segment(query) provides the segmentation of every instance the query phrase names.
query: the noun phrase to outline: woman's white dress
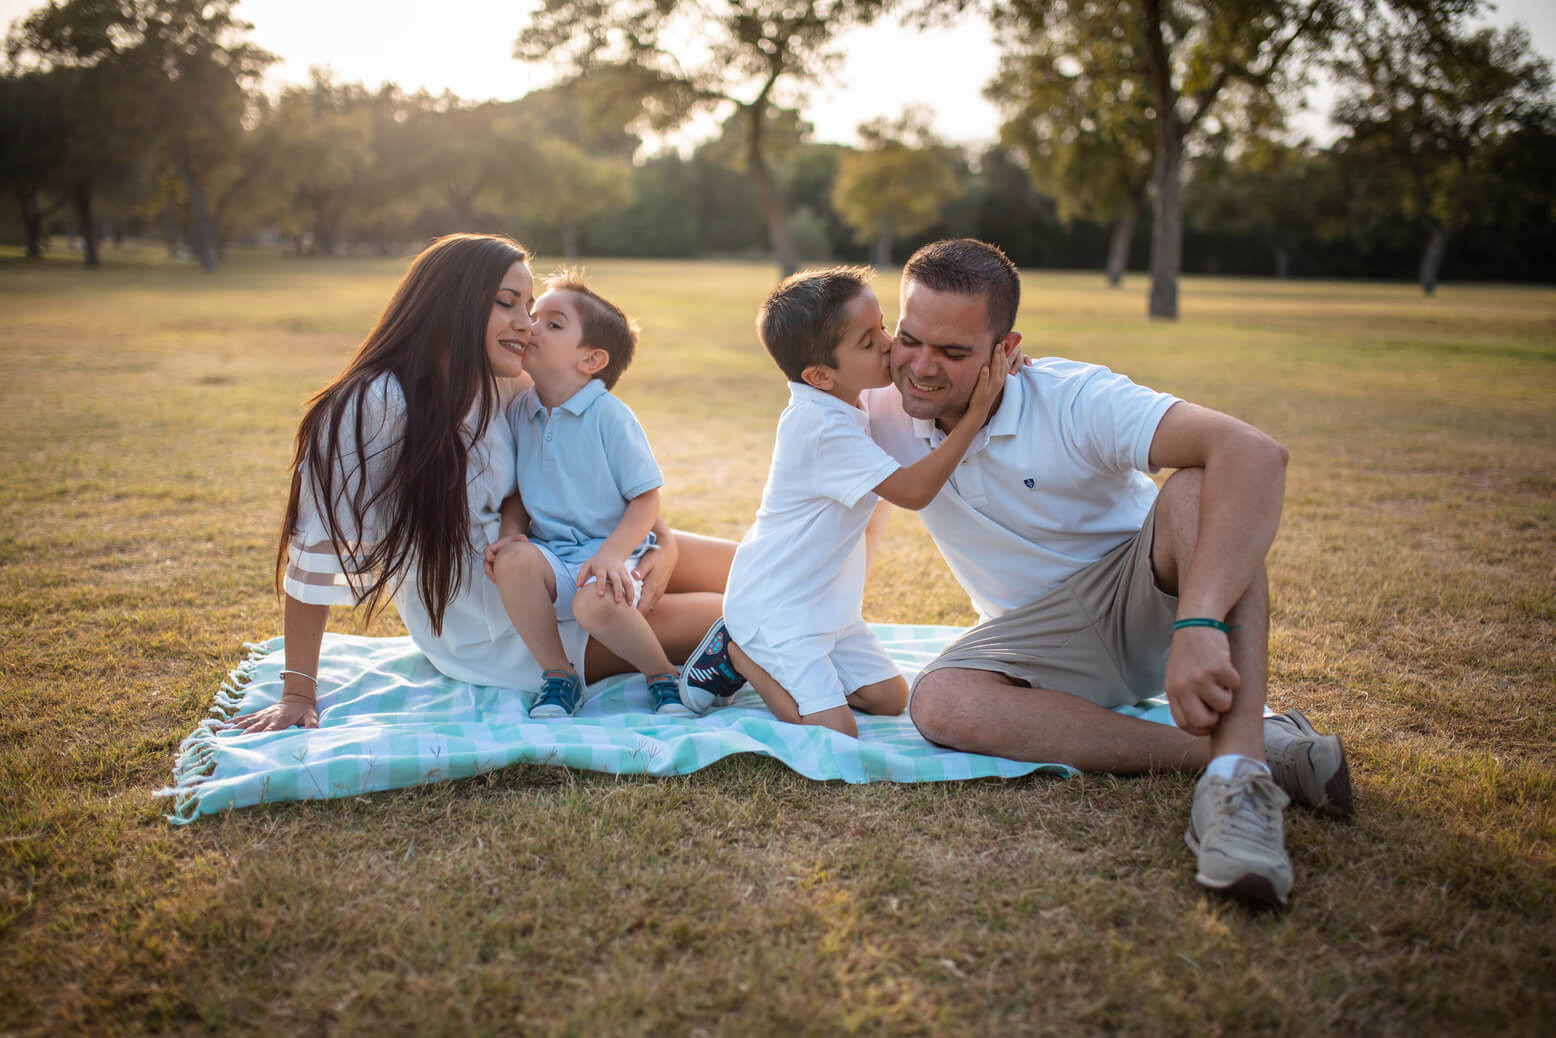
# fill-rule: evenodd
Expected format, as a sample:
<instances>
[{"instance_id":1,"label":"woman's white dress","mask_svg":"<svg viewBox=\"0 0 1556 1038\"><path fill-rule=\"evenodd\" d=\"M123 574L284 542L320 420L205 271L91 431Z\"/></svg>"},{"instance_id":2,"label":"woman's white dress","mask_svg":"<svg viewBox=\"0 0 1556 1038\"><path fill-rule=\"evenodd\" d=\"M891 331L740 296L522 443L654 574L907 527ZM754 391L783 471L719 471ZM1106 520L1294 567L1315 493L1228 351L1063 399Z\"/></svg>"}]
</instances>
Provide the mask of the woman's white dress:
<instances>
[{"instance_id":1,"label":"woman's white dress","mask_svg":"<svg viewBox=\"0 0 1556 1038\"><path fill-rule=\"evenodd\" d=\"M540 669L505 613L497 588L483 573L482 551L499 536L501 502L515 487L515 444L501 407L512 387L504 387L504 395L467 461L467 486L473 554L467 561L465 579L446 608L441 634L435 634L417 584L414 566L392 598L411 638L440 672L459 681L533 691L541 687ZM367 586L362 574L346 572L332 544L335 539L345 546L371 547L383 534L385 518L377 507L369 510L359 531L345 505L364 484L371 495L383 485L404 431L405 400L397 379L386 373L373 381L362 399L366 465L356 449L354 407L342 415L333 504L321 501L308 467L304 462L296 532L291 539L283 582L286 594L304 603L349 607L358 603L357 589ZM573 621L560 624L563 644L581 676L586 633ZM474 430L474 418L467 419L467 430Z\"/></svg>"}]
</instances>

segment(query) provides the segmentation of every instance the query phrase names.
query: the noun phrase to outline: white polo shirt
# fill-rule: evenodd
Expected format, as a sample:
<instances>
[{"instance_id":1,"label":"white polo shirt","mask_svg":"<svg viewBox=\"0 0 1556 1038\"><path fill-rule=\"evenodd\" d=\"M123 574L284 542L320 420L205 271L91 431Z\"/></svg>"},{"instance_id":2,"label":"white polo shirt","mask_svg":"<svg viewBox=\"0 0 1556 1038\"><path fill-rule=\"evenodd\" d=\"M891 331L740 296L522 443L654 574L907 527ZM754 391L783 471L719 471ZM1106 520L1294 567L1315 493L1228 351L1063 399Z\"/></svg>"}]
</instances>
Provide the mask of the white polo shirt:
<instances>
[{"instance_id":1,"label":"white polo shirt","mask_svg":"<svg viewBox=\"0 0 1556 1038\"><path fill-rule=\"evenodd\" d=\"M878 498L872 490L899 468L899 464L871 439L866 412L808 385L790 382L791 400L779 418L768 479L757 516L738 548L731 569L724 602L726 626L736 643L752 638L759 629L768 644L801 636L837 632L860 618L866 567L864 533Z\"/></svg>"},{"instance_id":2,"label":"white polo shirt","mask_svg":"<svg viewBox=\"0 0 1556 1038\"><path fill-rule=\"evenodd\" d=\"M594 379L548 413L532 387L520 396L507 409L516 444L516 477L519 493L531 520L529 538L542 543L565 561L581 563L591 557L620 521L630 500L664 484L643 428L626 404L610 394L600 379Z\"/></svg>"},{"instance_id":3,"label":"white polo shirt","mask_svg":"<svg viewBox=\"0 0 1556 1038\"><path fill-rule=\"evenodd\" d=\"M983 621L1027 603L1138 533L1158 491L1150 478L1149 448L1160 420L1178 398L1141 386L1107 368L1058 358L1044 358L1007 377L998 410L977 436L946 486L919 515ZM900 391L890 386L862 394L873 438L903 466L919 460L946 437L932 421L912 418L902 410Z\"/></svg>"}]
</instances>

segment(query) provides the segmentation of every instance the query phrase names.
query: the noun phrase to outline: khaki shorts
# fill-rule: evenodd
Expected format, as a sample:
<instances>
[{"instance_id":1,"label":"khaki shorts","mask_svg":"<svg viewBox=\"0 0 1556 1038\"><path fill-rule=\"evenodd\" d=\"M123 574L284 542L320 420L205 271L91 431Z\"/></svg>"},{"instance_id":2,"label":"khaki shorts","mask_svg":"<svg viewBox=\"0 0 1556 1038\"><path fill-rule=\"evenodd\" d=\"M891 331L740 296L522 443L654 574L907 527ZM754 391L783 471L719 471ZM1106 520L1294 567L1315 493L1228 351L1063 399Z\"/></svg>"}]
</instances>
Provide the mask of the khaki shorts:
<instances>
[{"instance_id":1,"label":"khaki shorts","mask_svg":"<svg viewBox=\"0 0 1556 1038\"><path fill-rule=\"evenodd\" d=\"M948 668L994 671L1028 687L1067 692L1112 709L1162 693L1178 599L1157 587L1150 559L1155 508L1153 504L1139 534L1031 602L970 630L931 661L914 681L914 687L931 671Z\"/></svg>"}]
</instances>

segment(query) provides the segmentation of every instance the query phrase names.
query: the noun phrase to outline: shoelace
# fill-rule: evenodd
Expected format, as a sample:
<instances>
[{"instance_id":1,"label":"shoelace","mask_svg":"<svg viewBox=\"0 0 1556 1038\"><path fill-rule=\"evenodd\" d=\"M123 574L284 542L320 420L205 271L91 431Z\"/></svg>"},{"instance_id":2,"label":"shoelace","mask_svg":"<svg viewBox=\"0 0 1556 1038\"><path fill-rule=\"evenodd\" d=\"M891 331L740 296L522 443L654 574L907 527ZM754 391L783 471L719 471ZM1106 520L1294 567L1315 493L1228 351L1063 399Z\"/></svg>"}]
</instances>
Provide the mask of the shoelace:
<instances>
[{"instance_id":1,"label":"shoelace","mask_svg":"<svg viewBox=\"0 0 1556 1038\"><path fill-rule=\"evenodd\" d=\"M668 682L656 682L649 685L649 690L653 704L656 710L668 703L680 703L679 691L676 684Z\"/></svg>"},{"instance_id":2,"label":"shoelace","mask_svg":"<svg viewBox=\"0 0 1556 1038\"><path fill-rule=\"evenodd\" d=\"M534 706L551 705L559 706L570 712L577 697L577 690L574 682L565 677L552 677L545 680Z\"/></svg>"},{"instance_id":3,"label":"shoelace","mask_svg":"<svg viewBox=\"0 0 1556 1038\"><path fill-rule=\"evenodd\" d=\"M1281 792L1271 779L1259 776L1243 784L1234 785L1223 794L1221 803L1224 810L1224 824L1230 836L1243 842L1261 845L1267 843L1279 811Z\"/></svg>"}]
</instances>

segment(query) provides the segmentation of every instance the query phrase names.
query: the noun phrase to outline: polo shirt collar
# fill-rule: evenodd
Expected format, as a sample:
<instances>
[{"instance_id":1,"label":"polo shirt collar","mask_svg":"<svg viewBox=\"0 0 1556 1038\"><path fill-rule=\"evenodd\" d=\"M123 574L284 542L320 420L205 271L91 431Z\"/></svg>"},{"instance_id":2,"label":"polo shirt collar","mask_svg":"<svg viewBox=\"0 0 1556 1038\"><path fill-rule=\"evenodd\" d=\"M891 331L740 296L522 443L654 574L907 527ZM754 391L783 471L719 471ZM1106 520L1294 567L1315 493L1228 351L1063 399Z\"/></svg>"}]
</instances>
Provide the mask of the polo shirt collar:
<instances>
[{"instance_id":1,"label":"polo shirt collar","mask_svg":"<svg viewBox=\"0 0 1556 1038\"><path fill-rule=\"evenodd\" d=\"M1015 436L1020 430L1020 419L1023 408L1025 393L1025 380L1018 375L1006 375L1002 395L996 411L989 422L974 440L974 444L984 442L991 437ZM923 419L909 416L913 432L917 438L933 443L944 437L932 419Z\"/></svg>"},{"instance_id":2,"label":"polo shirt collar","mask_svg":"<svg viewBox=\"0 0 1556 1038\"><path fill-rule=\"evenodd\" d=\"M847 415L862 427L866 427L869 421L866 412L830 394L817 389L805 383L790 381L791 402L796 403L802 402L841 414Z\"/></svg>"},{"instance_id":3,"label":"polo shirt collar","mask_svg":"<svg viewBox=\"0 0 1556 1038\"><path fill-rule=\"evenodd\" d=\"M608 392L603 382L595 377L558 407L574 415L582 414L601 396ZM525 419L532 419L545 410L537 393L532 389L526 394Z\"/></svg>"}]
</instances>

